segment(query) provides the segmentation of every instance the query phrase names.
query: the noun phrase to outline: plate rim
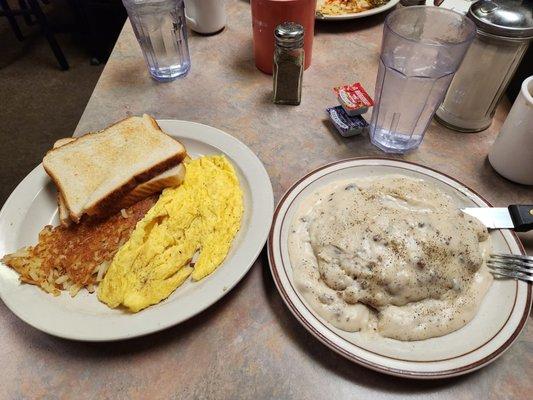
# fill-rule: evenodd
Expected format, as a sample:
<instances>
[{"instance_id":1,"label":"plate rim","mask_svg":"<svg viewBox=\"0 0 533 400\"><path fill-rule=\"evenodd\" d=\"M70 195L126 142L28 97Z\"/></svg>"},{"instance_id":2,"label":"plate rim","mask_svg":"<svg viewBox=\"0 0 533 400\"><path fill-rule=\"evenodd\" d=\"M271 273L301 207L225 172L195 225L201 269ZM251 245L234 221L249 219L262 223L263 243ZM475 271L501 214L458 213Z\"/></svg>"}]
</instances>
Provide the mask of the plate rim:
<instances>
[{"instance_id":1,"label":"plate rim","mask_svg":"<svg viewBox=\"0 0 533 400\"><path fill-rule=\"evenodd\" d=\"M200 128L207 128L217 135L223 137L239 147L241 151L246 151L256 165L257 169L266 179L259 181L269 196L263 196L265 209L261 212L266 215L264 224L255 224L259 227L257 235L261 238L256 243L255 249L249 256L250 260L247 267L243 268L238 277L229 285L225 286L225 290L208 301L192 313L184 318L175 318L171 312L165 323L152 322L149 328L136 330L132 333L128 333L104 335L77 335L72 332L62 332L56 328L56 323L49 326L43 326L31 320L28 316L18 312L16 308L6 297L4 291L0 289L0 298L5 306L16 316L25 323L40 331L56 337L83 342L111 342L130 339L144 336L164 330L179 324L201 313L226 296L248 273L257 260L266 243L270 229L275 204L272 184L269 174L261 160L254 151L239 139L216 127L196 122L183 120L163 118L156 118L158 124L173 123L191 125L195 125ZM33 179L48 179L41 162L26 175L16 186L0 209L0 221L7 217L7 209L16 201L15 194L25 189L29 182ZM196 141L218 149L222 145L206 141L205 137L186 135L182 132L178 133L170 133L162 127L163 131L173 138ZM253 182L249 180L250 194L253 194ZM234 159L228 156L231 162L243 170ZM38 192L45 187L38 186L34 192ZM0 262L0 268L8 268L5 264ZM251 213L256 209L256 205L252 204ZM224 153L226 151L221 149L220 152Z\"/></svg>"},{"instance_id":2,"label":"plate rim","mask_svg":"<svg viewBox=\"0 0 533 400\"><path fill-rule=\"evenodd\" d=\"M516 340L525 327L532 305L532 285L527 283L527 295L524 309L517 327L506 341L488 355L465 366L439 371L413 371L392 367L388 367L369 361L358 355L352 354L347 350L342 348L320 332L300 313L297 307L290 298L278 275L279 268L275 262L273 240L281 210L290 195L304 181L323 170L341 164L356 161L385 161L414 166L434 172L451 180L470 191L491 207L493 205L481 195L467 185L447 174L430 167L425 166L415 162L384 157L352 157L328 163L314 169L293 183L285 192L278 203L275 210L267 244L267 252L270 270L276 287L282 298L285 305L302 326L318 340L337 353L351 361L368 368L385 374L414 379L441 379L465 374L476 370L494 361L506 351ZM509 231L521 253L525 255L525 250L515 231ZM509 322L508 319L502 328ZM324 324L328 329L330 327Z\"/></svg>"},{"instance_id":3,"label":"plate rim","mask_svg":"<svg viewBox=\"0 0 533 400\"><path fill-rule=\"evenodd\" d=\"M400 0L390 0L387 4L367 10L362 11L357 13L351 13L336 15L318 17L315 11L315 19L322 21L341 21L346 20L357 19L367 17L381 13L391 9L398 4L399 4Z\"/></svg>"}]
</instances>

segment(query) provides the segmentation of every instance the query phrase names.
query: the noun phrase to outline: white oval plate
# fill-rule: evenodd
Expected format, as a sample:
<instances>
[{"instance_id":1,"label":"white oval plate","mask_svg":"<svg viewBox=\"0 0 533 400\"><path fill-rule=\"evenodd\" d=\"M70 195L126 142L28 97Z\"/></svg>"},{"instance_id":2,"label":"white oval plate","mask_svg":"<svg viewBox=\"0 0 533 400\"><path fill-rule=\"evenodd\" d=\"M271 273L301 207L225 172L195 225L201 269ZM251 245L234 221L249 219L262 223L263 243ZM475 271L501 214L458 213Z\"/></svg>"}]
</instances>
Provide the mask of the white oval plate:
<instances>
[{"instance_id":1,"label":"white oval plate","mask_svg":"<svg viewBox=\"0 0 533 400\"><path fill-rule=\"evenodd\" d=\"M316 14L316 19L323 20L345 20L361 18L381 13L388 10L392 8L398 4L400 0L390 0L387 4L371 9L359 12L360 13L351 13L339 15L326 15Z\"/></svg>"},{"instance_id":2,"label":"white oval plate","mask_svg":"<svg viewBox=\"0 0 533 400\"><path fill-rule=\"evenodd\" d=\"M318 188L338 180L390 174L399 174L425 179L457 199L463 206L491 206L486 200L459 182L441 173L419 165L390 159L363 158L340 161L315 170L293 185L283 197L276 209L268 244L268 252L271 271L276 285L284 301L290 310L307 330L330 348L349 359L364 366L384 373L411 378L443 378L459 375L476 370L495 360L514 342L526 323L531 305L531 285L513 280L495 280L484 300L476 317L463 328L444 336L415 342L407 342L342 331L334 327L317 315L306 303L302 296L295 290L288 250L288 235L292 219L302 200ZM506 230L491 231L494 252L524 254L523 248L513 232Z\"/></svg>"},{"instance_id":3,"label":"white oval plate","mask_svg":"<svg viewBox=\"0 0 533 400\"><path fill-rule=\"evenodd\" d=\"M59 337L87 341L109 341L136 337L161 330L179 323L201 312L228 293L244 276L253 264L263 247L270 229L274 205L272 186L268 175L262 163L252 151L240 141L218 129L193 122L170 120L158 120L162 129L183 143L192 158L212 154L225 154L237 170L244 196L244 212L241 228L224 263L212 274L199 282L186 282L164 301L135 314L130 314L120 310L113 310L98 301L96 296L83 290L73 299L66 292L57 297L47 294L35 286L19 283L18 274L3 264L0 264L0 296L9 309L25 322L40 330ZM36 242L40 230L47 224L58 225L55 188L40 164L19 184L0 211L0 256Z\"/></svg>"}]
</instances>

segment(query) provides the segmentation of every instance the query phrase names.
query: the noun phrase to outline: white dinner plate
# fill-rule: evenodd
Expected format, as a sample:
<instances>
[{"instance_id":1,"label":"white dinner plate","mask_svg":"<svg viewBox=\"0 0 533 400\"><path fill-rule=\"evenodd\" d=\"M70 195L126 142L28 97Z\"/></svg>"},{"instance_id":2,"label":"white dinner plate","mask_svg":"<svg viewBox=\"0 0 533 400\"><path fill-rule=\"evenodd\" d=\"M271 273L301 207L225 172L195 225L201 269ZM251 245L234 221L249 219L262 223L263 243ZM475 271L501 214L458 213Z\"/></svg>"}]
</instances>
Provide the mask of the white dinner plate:
<instances>
[{"instance_id":1,"label":"white dinner plate","mask_svg":"<svg viewBox=\"0 0 533 400\"><path fill-rule=\"evenodd\" d=\"M444 378L463 374L480 368L495 360L514 342L526 323L531 305L531 286L521 281L495 279L474 319L463 328L444 336L420 341L408 342L339 330L324 320L314 312L294 286L288 250L288 234L292 220L303 199L321 187L335 181L390 174L398 174L425 179L455 198L464 206L491 206L481 196L454 179L436 171L416 164L388 159L360 158L341 161L320 168L312 172L293 185L283 197L276 209L268 245L270 267L276 285L288 308L309 332L333 350L353 361L374 370L393 375L411 378ZM514 233L508 230L498 230L490 232L494 252L524 254L522 246Z\"/></svg>"},{"instance_id":2,"label":"white dinner plate","mask_svg":"<svg viewBox=\"0 0 533 400\"><path fill-rule=\"evenodd\" d=\"M163 130L183 143L191 157L214 154L225 154L234 166L239 177L244 196L244 213L240 229L233 242L231 250L222 265L213 273L199 282L188 281L181 286L166 300L135 314L116 309L111 309L97 300L96 295L83 290L72 299L66 291L57 297L47 294L36 286L19 283L18 274L3 264L0 264L0 296L9 309L25 322L40 330L59 337L87 341L106 341L131 338L158 331L179 323L201 312L228 293L244 276L253 264L263 247L270 228L274 206L271 182L263 165L256 155L243 143L226 133L213 127L187 121L159 120L158 122ZM19 184L0 211L0 256L13 252L24 246L35 244L40 230L47 224L58 225L56 197L56 190L40 164Z\"/></svg>"},{"instance_id":3,"label":"white dinner plate","mask_svg":"<svg viewBox=\"0 0 533 400\"><path fill-rule=\"evenodd\" d=\"M345 20L361 18L381 13L390 9L394 7L398 4L400 0L390 0L389 2L381 6L367 10L356 13L351 13L339 15L323 15L317 12L316 15L316 19L323 20Z\"/></svg>"}]
</instances>

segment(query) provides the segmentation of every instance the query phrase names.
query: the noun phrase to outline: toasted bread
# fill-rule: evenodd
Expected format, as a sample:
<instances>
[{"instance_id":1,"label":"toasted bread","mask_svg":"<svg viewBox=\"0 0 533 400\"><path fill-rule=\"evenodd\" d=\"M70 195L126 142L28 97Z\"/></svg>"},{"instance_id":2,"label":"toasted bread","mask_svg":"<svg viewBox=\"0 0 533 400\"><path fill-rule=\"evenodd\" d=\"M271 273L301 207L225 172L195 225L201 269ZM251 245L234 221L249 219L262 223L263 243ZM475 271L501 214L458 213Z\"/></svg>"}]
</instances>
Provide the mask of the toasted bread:
<instances>
[{"instance_id":1,"label":"toasted bread","mask_svg":"<svg viewBox=\"0 0 533 400\"><path fill-rule=\"evenodd\" d=\"M155 120L146 114L142 117L131 117L121 121L97 133L88 134L69 142L61 141L60 146L49 151L44 158L43 165L46 171L56 185L64 203L63 209L68 210L69 219L78 223L82 215L86 214L98 216L113 212L122 206L122 200L135 188L161 174L179 165L186 153L182 144L162 132Z\"/></svg>"},{"instance_id":2,"label":"toasted bread","mask_svg":"<svg viewBox=\"0 0 533 400\"><path fill-rule=\"evenodd\" d=\"M76 138L74 137L66 137L68 138L64 138L58 139L55 143L54 142L53 149L55 149L64 145L72 142L76 140Z\"/></svg>"},{"instance_id":3,"label":"toasted bread","mask_svg":"<svg viewBox=\"0 0 533 400\"><path fill-rule=\"evenodd\" d=\"M67 207L60 192L58 191L57 195L58 211L60 224L65 227L69 227L72 222L69 217L69 212ZM67 138L63 138L59 139L54 143L53 147L54 149L62 146L77 139L73 137L69 137Z\"/></svg>"},{"instance_id":4,"label":"toasted bread","mask_svg":"<svg viewBox=\"0 0 533 400\"><path fill-rule=\"evenodd\" d=\"M62 196L60 192L58 192L57 195L58 212L59 216L60 224L65 227L66 227L70 226L72 222L70 219L69 215L69 211Z\"/></svg>"},{"instance_id":5,"label":"toasted bread","mask_svg":"<svg viewBox=\"0 0 533 400\"><path fill-rule=\"evenodd\" d=\"M183 164L180 164L167 170L148 181L143 183L136 187L129 193L122 198L115 208L118 209L125 209L142 200L156 193L160 192L165 188L175 186L179 186L183 181L185 174L185 168ZM57 200L60 224L65 227L70 226L72 222L69 216L69 211L61 194L58 191ZM55 142L53 148L56 148L76 140L77 139L73 137L59 139Z\"/></svg>"},{"instance_id":6,"label":"toasted bread","mask_svg":"<svg viewBox=\"0 0 533 400\"><path fill-rule=\"evenodd\" d=\"M185 174L185 168L183 164L179 164L178 166L171 168L148 181L139 185L121 199L114 208L116 210L124 209L129 207L145 198L160 192L167 187L179 186L183 181ZM60 224L65 227L70 226L72 222L70 219L68 209L62 197L61 193L58 193L57 198Z\"/></svg>"},{"instance_id":7,"label":"toasted bread","mask_svg":"<svg viewBox=\"0 0 533 400\"><path fill-rule=\"evenodd\" d=\"M117 205L120 209L126 208L147 197L160 192L167 187L178 186L183 182L185 174L185 168L183 164L180 164L160 174L148 181L136 187L119 201Z\"/></svg>"}]
</instances>

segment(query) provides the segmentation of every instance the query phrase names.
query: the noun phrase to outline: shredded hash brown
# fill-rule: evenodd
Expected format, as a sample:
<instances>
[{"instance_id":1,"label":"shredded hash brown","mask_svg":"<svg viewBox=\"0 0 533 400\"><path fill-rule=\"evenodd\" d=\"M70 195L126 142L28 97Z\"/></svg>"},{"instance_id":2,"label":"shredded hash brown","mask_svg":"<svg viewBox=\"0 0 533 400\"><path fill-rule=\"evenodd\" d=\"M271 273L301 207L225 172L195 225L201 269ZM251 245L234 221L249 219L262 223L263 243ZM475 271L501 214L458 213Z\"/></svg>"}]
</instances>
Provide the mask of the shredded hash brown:
<instances>
[{"instance_id":1,"label":"shredded hash brown","mask_svg":"<svg viewBox=\"0 0 533 400\"><path fill-rule=\"evenodd\" d=\"M19 273L21 282L37 285L47 292L57 295L63 290L69 290L71 296L75 296L81 288L86 287L89 292L93 292L95 286L103 277L107 268L117 251L129 238L137 223L157 201L157 196L152 196L143 200L124 210L106 219L84 219L78 224L67 227L59 226L54 228L50 225L43 228L39 235L39 241L37 245L24 248L13 254L7 255L1 260L7 265Z\"/></svg>"}]
</instances>

